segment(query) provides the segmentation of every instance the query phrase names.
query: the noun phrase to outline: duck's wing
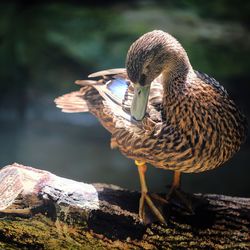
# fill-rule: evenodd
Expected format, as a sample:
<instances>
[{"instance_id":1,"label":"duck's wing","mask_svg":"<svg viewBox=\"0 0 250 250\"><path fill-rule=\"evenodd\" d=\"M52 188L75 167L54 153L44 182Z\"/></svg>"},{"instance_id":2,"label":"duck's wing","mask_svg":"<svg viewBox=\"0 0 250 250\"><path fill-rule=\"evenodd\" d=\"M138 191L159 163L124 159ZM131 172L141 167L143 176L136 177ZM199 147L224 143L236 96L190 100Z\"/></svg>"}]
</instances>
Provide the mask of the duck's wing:
<instances>
[{"instance_id":1,"label":"duck's wing","mask_svg":"<svg viewBox=\"0 0 250 250\"><path fill-rule=\"evenodd\" d=\"M89 75L90 79L91 78L101 77L101 79L93 81L94 80L77 80L75 83L81 86L87 86L91 85L98 90L99 94L108 102L112 109L115 113L120 115L127 119L131 120L130 113L130 109L132 102L134 89L132 84L127 76L126 69L122 68L117 69L112 69L100 71ZM163 91L161 82L161 75L153 82L151 86L149 99L147 112L146 117L154 121L158 121L161 120L161 111L159 107L162 102L162 95Z\"/></svg>"},{"instance_id":2,"label":"duck's wing","mask_svg":"<svg viewBox=\"0 0 250 250\"><path fill-rule=\"evenodd\" d=\"M62 109L62 112L69 113L90 112L89 111L89 109L87 101L83 98L84 94L86 88L82 88L81 90L72 92L59 97L55 99L56 106L61 109Z\"/></svg>"},{"instance_id":3,"label":"duck's wing","mask_svg":"<svg viewBox=\"0 0 250 250\"><path fill-rule=\"evenodd\" d=\"M78 91L73 92L60 97L55 100L57 107L61 108L63 112L86 112L88 111L94 114L100 120L103 125L107 120L109 124L108 126L110 131L114 128L123 128L130 130L137 131L137 133L142 133L147 130L151 130L154 128L154 124L161 120L161 112L158 107L162 99L162 85L156 81L152 84L149 100L148 110L145 118L142 122L138 122L133 119L130 114L130 109L133 96L133 86L127 76L126 69L123 68L119 69L113 69L101 71L92 74L88 77L95 78L100 78L96 80L79 80L75 83L83 87Z\"/></svg>"},{"instance_id":4,"label":"duck's wing","mask_svg":"<svg viewBox=\"0 0 250 250\"><path fill-rule=\"evenodd\" d=\"M102 77L98 80L79 80L75 81L76 84L82 86L82 87L79 91L75 91L61 96L55 99L56 106L62 109L62 111L68 113L91 112L92 109L98 109L100 104L101 99L98 95L98 92L93 90L94 86L103 85L107 82L114 77L118 77L125 78L126 70L122 68L117 69L113 69L100 71L89 75L90 78L97 77Z\"/></svg>"}]
</instances>

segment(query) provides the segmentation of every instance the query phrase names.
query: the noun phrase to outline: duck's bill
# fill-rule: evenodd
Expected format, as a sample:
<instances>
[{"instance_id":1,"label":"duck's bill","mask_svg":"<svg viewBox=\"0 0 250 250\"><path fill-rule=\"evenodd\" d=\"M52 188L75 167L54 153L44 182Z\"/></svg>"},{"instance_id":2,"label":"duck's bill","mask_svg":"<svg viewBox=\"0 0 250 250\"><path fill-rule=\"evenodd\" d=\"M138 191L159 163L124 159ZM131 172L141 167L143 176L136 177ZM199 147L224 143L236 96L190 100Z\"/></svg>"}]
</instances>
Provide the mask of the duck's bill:
<instances>
[{"instance_id":1,"label":"duck's bill","mask_svg":"<svg viewBox=\"0 0 250 250\"><path fill-rule=\"evenodd\" d=\"M142 120L144 117L146 112L148 100L149 95L150 91L150 86L141 86L136 84L135 86L134 84L134 94L132 102L131 110L131 114L134 119L138 121Z\"/></svg>"}]
</instances>

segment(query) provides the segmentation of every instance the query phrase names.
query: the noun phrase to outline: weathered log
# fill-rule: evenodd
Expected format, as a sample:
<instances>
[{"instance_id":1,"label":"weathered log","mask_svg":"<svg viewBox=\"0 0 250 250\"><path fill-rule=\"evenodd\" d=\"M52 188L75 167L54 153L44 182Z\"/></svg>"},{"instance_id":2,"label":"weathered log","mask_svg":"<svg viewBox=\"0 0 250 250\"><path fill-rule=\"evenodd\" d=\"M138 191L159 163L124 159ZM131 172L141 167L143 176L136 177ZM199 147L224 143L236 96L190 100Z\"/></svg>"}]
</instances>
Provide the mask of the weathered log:
<instances>
[{"instance_id":1,"label":"weathered log","mask_svg":"<svg viewBox=\"0 0 250 250\"><path fill-rule=\"evenodd\" d=\"M199 194L192 195L193 202L197 204L193 214L188 213L176 200L164 206L164 211L167 215L167 225L162 225L158 223L152 223L146 226L141 223L138 218L138 207L139 193L122 189L116 186L103 184L86 184L59 177L48 172L17 164L13 164L2 168L0 172L0 249L115 249L250 249L249 231L250 227L250 199L208 194L203 195Z\"/></svg>"}]
</instances>

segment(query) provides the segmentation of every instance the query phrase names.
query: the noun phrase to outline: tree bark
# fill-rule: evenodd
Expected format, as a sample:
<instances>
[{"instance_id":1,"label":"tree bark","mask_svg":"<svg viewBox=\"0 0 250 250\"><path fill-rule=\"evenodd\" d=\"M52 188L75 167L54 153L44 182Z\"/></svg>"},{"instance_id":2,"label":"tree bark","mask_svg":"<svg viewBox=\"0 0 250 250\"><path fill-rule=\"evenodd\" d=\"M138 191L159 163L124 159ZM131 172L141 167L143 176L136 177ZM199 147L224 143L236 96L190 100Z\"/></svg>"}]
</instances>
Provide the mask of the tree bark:
<instances>
[{"instance_id":1,"label":"tree bark","mask_svg":"<svg viewBox=\"0 0 250 250\"><path fill-rule=\"evenodd\" d=\"M138 215L139 193L123 189L114 185L100 184L86 184L59 177L49 172L21 165L15 163L1 169L0 174L0 249L139 249L250 249L250 239L249 235L250 221L250 199L209 194L200 194L188 195L194 205L194 212L190 213L175 199L161 207L167 218L167 225L163 225L156 222L144 225L139 221Z\"/></svg>"}]
</instances>

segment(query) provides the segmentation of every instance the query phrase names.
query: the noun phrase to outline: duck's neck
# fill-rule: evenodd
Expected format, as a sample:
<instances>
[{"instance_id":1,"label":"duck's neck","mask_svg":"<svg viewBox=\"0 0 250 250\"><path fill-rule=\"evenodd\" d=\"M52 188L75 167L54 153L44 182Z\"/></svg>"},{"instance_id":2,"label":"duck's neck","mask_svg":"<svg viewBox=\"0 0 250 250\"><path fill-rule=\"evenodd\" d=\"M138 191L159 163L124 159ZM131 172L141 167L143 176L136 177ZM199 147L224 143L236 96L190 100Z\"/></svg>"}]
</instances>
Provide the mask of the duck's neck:
<instances>
[{"instance_id":1,"label":"duck's neck","mask_svg":"<svg viewBox=\"0 0 250 250\"><path fill-rule=\"evenodd\" d=\"M170 60L173 62L170 64L168 63L164 69L162 73L163 95L163 108L166 109L166 113L169 105L170 107L174 102L178 102L185 94L188 85L193 74L193 70L191 65L187 56L185 55L182 59L178 58L178 60Z\"/></svg>"}]
</instances>

